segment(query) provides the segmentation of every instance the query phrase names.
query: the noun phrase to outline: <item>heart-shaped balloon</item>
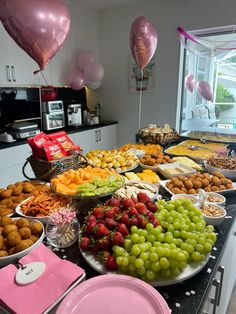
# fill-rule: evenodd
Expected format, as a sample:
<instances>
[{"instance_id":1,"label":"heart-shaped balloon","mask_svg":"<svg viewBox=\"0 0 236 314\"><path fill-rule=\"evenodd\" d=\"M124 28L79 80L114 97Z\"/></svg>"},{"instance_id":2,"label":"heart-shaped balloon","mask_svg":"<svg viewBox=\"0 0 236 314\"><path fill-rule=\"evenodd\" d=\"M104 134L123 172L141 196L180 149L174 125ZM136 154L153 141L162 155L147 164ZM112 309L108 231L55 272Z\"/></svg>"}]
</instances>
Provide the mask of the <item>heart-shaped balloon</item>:
<instances>
[{"instance_id":1,"label":"heart-shaped balloon","mask_svg":"<svg viewBox=\"0 0 236 314\"><path fill-rule=\"evenodd\" d=\"M4 26L8 33L23 50L38 63L40 70L44 70L46 65L62 46L70 30L70 15L68 10L62 0L0 0L0 18Z\"/></svg>"},{"instance_id":2,"label":"heart-shaped balloon","mask_svg":"<svg viewBox=\"0 0 236 314\"><path fill-rule=\"evenodd\" d=\"M131 27L130 34L130 48L133 56L140 69L144 69L151 60L154 55L157 45L158 39L157 32L153 24L145 17L141 16L134 21Z\"/></svg>"},{"instance_id":3,"label":"heart-shaped balloon","mask_svg":"<svg viewBox=\"0 0 236 314\"><path fill-rule=\"evenodd\" d=\"M205 99L209 101L213 101L213 93L211 88L208 82L204 81L198 81L196 85L196 87L198 94L204 98Z\"/></svg>"},{"instance_id":4,"label":"heart-shaped balloon","mask_svg":"<svg viewBox=\"0 0 236 314\"><path fill-rule=\"evenodd\" d=\"M195 86L195 80L193 75L192 74L188 74L185 78L184 84L186 89L190 91L191 92L193 92L193 90Z\"/></svg>"}]
</instances>

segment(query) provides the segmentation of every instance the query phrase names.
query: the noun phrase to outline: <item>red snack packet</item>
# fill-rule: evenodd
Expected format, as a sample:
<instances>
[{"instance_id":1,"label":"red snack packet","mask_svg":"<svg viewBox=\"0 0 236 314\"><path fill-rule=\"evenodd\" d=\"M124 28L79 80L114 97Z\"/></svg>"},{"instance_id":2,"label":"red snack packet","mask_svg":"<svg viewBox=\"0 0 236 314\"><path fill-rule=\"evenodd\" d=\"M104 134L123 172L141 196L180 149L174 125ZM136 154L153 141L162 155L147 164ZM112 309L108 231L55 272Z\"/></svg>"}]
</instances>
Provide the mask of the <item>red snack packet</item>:
<instances>
[{"instance_id":1,"label":"red snack packet","mask_svg":"<svg viewBox=\"0 0 236 314\"><path fill-rule=\"evenodd\" d=\"M27 139L29 145L31 146L32 150L33 157L36 158L46 159L45 152L42 148L43 143L44 143L50 140L49 139L47 135L45 133L41 132L40 133L33 137Z\"/></svg>"},{"instance_id":2,"label":"red snack packet","mask_svg":"<svg viewBox=\"0 0 236 314\"><path fill-rule=\"evenodd\" d=\"M62 157L66 156L66 153L62 146L61 146L59 142L55 141L48 141L44 143L43 142L42 147L44 151L46 156L46 159L50 161L62 158Z\"/></svg>"},{"instance_id":3,"label":"red snack packet","mask_svg":"<svg viewBox=\"0 0 236 314\"><path fill-rule=\"evenodd\" d=\"M60 132L53 133L48 135L48 136L51 140L59 142L63 148L67 153L67 155L69 155L71 154L70 151L74 151L72 152L78 151L78 152L80 151L80 147L79 145L75 146L75 145L71 139L68 136L65 131L58 131Z\"/></svg>"}]
</instances>

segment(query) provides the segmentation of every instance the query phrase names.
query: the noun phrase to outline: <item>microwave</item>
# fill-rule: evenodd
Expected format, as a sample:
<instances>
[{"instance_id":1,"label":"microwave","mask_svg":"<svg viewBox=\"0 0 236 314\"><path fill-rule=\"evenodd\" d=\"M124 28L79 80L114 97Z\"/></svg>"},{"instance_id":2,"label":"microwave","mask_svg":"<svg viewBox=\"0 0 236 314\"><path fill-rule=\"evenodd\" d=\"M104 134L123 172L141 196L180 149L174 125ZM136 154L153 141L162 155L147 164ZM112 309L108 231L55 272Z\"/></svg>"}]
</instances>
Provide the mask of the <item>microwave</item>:
<instances>
[{"instance_id":1,"label":"microwave","mask_svg":"<svg viewBox=\"0 0 236 314\"><path fill-rule=\"evenodd\" d=\"M59 129L65 127L65 118L63 102L61 101L49 101L47 102L42 102L42 117L43 129L46 130L50 130Z\"/></svg>"},{"instance_id":2,"label":"microwave","mask_svg":"<svg viewBox=\"0 0 236 314\"><path fill-rule=\"evenodd\" d=\"M44 112L49 113L60 111L64 111L64 108L63 101L59 100L55 101L50 101L42 102L42 110L43 114Z\"/></svg>"}]
</instances>

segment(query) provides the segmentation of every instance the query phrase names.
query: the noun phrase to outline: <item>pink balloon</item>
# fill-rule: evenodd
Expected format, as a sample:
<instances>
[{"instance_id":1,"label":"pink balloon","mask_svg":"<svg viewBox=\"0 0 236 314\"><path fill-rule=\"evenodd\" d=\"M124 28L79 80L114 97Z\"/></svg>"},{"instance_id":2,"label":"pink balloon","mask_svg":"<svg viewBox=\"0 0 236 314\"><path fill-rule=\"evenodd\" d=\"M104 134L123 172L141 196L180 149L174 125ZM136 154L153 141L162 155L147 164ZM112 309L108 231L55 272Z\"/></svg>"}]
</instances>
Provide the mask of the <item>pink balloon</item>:
<instances>
[{"instance_id":1,"label":"pink balloon","mask_svg":"<svg viewBox=\"0 0 236 314\"><path fill-rule=\"evenodd\" d=\"M100 81L94 82L90 81L86 81L85 84L87 87L93 90L94 90L98 89L101 85L102 82Z\"/></svg>"},{"instance_id":2,"label":"pink balloon","mask_svg":"<svg viewBox=\"0 0 236 314\"><path fill-rule=\"evenodd\" d=\"M85 66L84 70L84 74L87 80L90 81L94 82L101 81L104 75L104 70L101 64L100 64L93 62L94 63L89 63Z\"/></svg>"},{"instance_id":3,"label":"pink balloon","mask_svg":"<svg viewBox=\"0 0 236 314\"><path fill-rule=\"evenodd\" d=\"M130 34L130 46L132 54L134 58L140 69L144 69L151 60L154 55L157 46L158 38L157 32L153 24L145 17L141 16L134 21L131 27Z\"/></svg>"},{"instance_id":4,"label":"pink balloon","mask_svg":"<svg viewBox=\"0 0 236 314\"><path fill-rule=\"evenodd\" d=\"M193 92L193 90L195 86L195 80L193 75L192 74L188 74L185 78L184 85L185 83L185 88L191 92Z\"/></svg>"},{"instance_id":5,"label":"pink balloon","mask_svg":"<svg viewBox=\"0 0 236 314\"><path fill-rule=\"evenodd\" d=\"M84 50L80 52L79 51L77 58L77 64L79 68L79 69L83 71L85 67L88 63L91 63L96 62L96 57L94 52L90 50Z\"/></svg>"},{"instance_id":6,"label":"pink balloon","mask_svg":"<svg viewBox=\"0 0 236 314\"><path fill-rule=\"evenodd\" d=\"M70 27L70 15L62 0L13 0L0 0L0 18L6 30L19 46L32 58L38 63L40 70L44 70L46 65L62 46L69 33Z\"/></svg>"},{"instance_id":7,"label":"pink balloon","mask_svg":"<svg viewBox=\"0 0 236 314\"><path fill-rule=\"evenodd\" d=\"M85 83L85 79L84 75L81 71L77 70L75 70L71 72L68 77L68 84L71 88L75 90L79 90L83 88Z\"/></svg>"},{"instance_id":8,"label":"pink balloon","mask_svg":"<svg viewBox=\"0 0 236 314\"><path fill-rule=\"evenodd\" d=\"M204 81L198 81L196 85L196 87L198 94L204 98L205 99L209 101L213 101L213 93L211 88L208 82Z\"/></svg>"}]
</instances>

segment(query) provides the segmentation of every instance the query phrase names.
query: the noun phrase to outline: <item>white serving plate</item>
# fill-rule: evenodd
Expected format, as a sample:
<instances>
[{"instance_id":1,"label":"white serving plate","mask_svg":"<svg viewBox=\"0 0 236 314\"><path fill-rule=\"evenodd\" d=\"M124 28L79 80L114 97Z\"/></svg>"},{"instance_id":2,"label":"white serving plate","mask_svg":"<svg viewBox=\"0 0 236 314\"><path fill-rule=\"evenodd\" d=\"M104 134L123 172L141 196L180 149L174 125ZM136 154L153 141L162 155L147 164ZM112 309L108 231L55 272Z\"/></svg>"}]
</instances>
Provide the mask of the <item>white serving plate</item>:
<instances>
[{"instance_id":1,"label":"white serving plate","mask_svg":"<svg viewBox=\"0 0 236 314\"><path fill-rule=\"evenodd\" d=\"M167 190L165 191L167 191L172 195L177 195L179 194L175 194L168 189L166 185L170 180L162 180L158 182L161 183L159 184ZM233 185L232 189L223 190L219 191L215 191L214 193L218 193L219 194L227 192L236 191L236 182L232 182L232 187ZM193 195L198 195L196 194L190 194Z\"/></svg>"},{"instance_id":2,"label":"white serving plate","mask_svg":"<svg viewBox=\"0 0 236 314\"><path fill-rule=\"evenodd\" d=\"M181 163L177 162L173 163L167 164L162 164L157 167L158 171L166 178L168 179L174 177L182 176L186 176L192 174L196 172L196 170ZM180 168L181 170L185 170L185 171L180 173L172 174L165 170L169 169L173 169L175 168Z\"/></svg>"},{"instance_id":3,"label":"white serving plate","mask_svg":"<svg viewBox=\"0 0 236 314\"><path fill-rule=\"evenodd\" d=\"M28 248L22 251L8 256L2 257L0 257L0 267L1 267L5 266L9 264L13 261L26 255L35 248L43 241L45 234L44 228L43 226L43 231L41 235L37 241L31 246ZM27 217L30 222L34 222L37 221L43 225L40 221L34 218L35 219L30 219ZM20 217L18 218L11 218L14 220L18 220Z\"/></svg>"},{"instance_id":4,"label":"white serving plate","mask_svg":"<svg viewBox=\"0 0 236 314\"><path fill-rule=\"evenodd\" d=\"M209 172L211 174L216 173L214 172L222 173L227 179L236 180L236 170L229 170L215 167L207 164L207 161L204 161L204 165L208 173Z\"/></svg>"},{"instance_id":5,"label":"white serving plate","mask_svg":"<svg viewBox=\"0 0 236 314\"><path fill-rule=\"evenodd\" d=\"M158 170L158 166L160 165L154 166L153 166L142 164L140 161L140 166L144 169L149 169L155 172L159 171Z\"/></svg>"},{"instance_id":6,"label":"white serving plate","mask_svg":"<svg viewBox=\"0 0 236 314\"><path fill-rule=\"evenodd\" d=\"M180 275L175 277L176 278L168 279L163 279L147 282L151 285L155 287L160 286L167 286L176 284L188 279L194 276L198 273L204 268L208 261L210 255L207 255L206 259L204 261L200 262L192 262L188 264L187 265L183 270ZM96 258L96 256L88 252L83 252L85 251L80 250L81 253L86 262L95 270L101 274L113 273L114 274L119 274L119 272L117 271L111 271L107 270L103 264Z\"/></svg>"}]
</instances>

